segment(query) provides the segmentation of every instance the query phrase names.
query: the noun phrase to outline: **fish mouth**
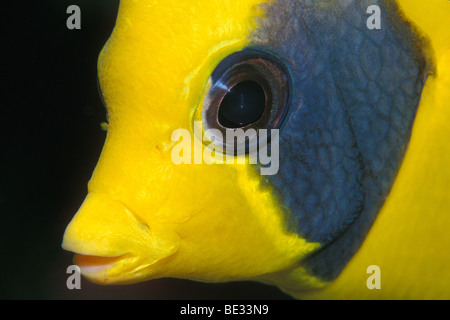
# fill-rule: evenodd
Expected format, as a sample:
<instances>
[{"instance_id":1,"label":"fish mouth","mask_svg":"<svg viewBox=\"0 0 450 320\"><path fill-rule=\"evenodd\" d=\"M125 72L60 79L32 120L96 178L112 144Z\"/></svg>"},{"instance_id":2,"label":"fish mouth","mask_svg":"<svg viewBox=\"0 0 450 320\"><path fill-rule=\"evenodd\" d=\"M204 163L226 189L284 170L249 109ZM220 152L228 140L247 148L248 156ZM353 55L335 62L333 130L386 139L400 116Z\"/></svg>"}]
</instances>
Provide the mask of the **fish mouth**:
<instances>
[{"instance_id":1,"label":"fish mouth","mask_svg":"<svg viewBox=\"0 0 450 320\"><path fill-rule=\"evenodd\" d=\"M62 248L75 254L73 261L80 269L81 274L91 281L98 284L131 283L152 276L155 272L153 265L165 258L172 255L179 249L179 238L176 232L168 230L166 226L155 224L150 228L133 212L125 207L122 203L113 199L108 195L90 192L76 214L67 227L63 237Z\"/></svg>"},{"instance_id":2,"label":"fish mouth","mask_svg":"<svg viewBox=\"0 0 450 320\"><path fill-rule=\"evenodd\" d=\"M136 257L130 254L124 254L117 256L105 256L91 255L76 253L73 260L75 265L79 267L82 275L83 275L90 280L96 283L104 284L114 282L120 282L121 275L127 270L131 269L134 264Z\"/></svg>"},{"instance_id":3,"label":"fish mouth","mask_svg":"<svg viewBox=\"0 0 450 320\"><path fill-rule=\"evenodd\" d=\"M98 256L94 255L74 254L74 263L79 266L83 273L92 273L101 271L106 269L112 266L122 259L126 255L122 255L113 257Z\"/></svg>"}]
</instances>

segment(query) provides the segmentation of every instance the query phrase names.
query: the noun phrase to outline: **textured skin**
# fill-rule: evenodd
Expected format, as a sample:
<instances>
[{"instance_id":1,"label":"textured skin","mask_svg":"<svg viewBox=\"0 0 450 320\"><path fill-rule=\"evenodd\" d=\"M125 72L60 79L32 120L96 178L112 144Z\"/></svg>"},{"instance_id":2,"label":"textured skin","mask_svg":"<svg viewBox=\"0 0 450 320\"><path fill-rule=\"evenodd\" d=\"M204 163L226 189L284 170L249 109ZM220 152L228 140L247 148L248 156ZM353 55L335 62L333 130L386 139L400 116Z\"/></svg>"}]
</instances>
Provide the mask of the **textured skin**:
<instances>
[{"instance_id":1,"label":"textured skin","mask_svg":"<svg viewBox=\"0 0 450 320\"><path fill-rule=\"evenodd\" d=\"M267 18L254 37L254 45L275 52L289 65L294 81L294 95L288 122L282 132L280 142L280 173L268 178L279 192L280 201L291 212L292 228L309 241L319 242L326 247L307 260L308 268L323 279L330 280L335 278L361 244L390 190L406 150L424 82L430 67L424 51L425 43L414 34L410 25L402 20L397 11L397 6L390 1L303 1L279 0L267 6ZM382 30L371 30L367 28L365 10L371 3L380 6L382 13Z\"/></svg>"},{"instance_id":2,"label":"textured skin","mask_svg":"<svg viewBox=\"0 0 450 320\"><path fill-rule=\"evenodd\" d=\"M397 1L405 15L431 43L433 59L435 70L427 79L420 102L407 152L390 193L365 239L362 246L349 262L338 278L321 291L297 293L297 297L305 298L336 299L450 299L450 289L449 255L450 237L447 229L450 224L450 194L447 189L450 184L450 142L448 138L450 130L450 114L449 109L450 89L450 2L446 0L403 0ZM378 265L381 271L381 290L370 290L365 286L369 275L366 270L369 265Z\"/></svg>"}]
</instances>

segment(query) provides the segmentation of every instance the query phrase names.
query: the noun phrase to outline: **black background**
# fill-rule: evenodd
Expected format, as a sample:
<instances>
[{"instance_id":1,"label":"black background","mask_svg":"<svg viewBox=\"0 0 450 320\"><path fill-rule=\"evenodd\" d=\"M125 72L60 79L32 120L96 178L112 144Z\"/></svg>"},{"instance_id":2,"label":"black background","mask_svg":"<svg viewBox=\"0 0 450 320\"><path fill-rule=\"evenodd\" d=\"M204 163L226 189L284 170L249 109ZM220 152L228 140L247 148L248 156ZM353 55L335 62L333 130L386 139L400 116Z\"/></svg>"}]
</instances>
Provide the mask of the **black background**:
<instances>
[{"instance_id":1,"label":"black background","mask_svg":"<svg viewBox=\"0 0 450 320\"><path fill-rule=\"evenodd\" d=\"M1 37L3 55L1 70L3 81L0 114L0 210L1 216L0 263L0 299L290 299L276 288L252 282L209 284L173 279L160 279L134 285L118 286L99 286L82 279L81 290L68 290L66 286L66 268L72 264L72 254L61 249L61 242L65 228L79 207L87 193L87 183L96 164L106 135L100 126L106 114L97 91L97 57L113 28L119 4L118 0L84 0L80 1L49 0L45 1L9 1L2 4ZM71 3L81 7L81 30L68 30L66 26L67 8Z\"/></svg>"}]
</instances>

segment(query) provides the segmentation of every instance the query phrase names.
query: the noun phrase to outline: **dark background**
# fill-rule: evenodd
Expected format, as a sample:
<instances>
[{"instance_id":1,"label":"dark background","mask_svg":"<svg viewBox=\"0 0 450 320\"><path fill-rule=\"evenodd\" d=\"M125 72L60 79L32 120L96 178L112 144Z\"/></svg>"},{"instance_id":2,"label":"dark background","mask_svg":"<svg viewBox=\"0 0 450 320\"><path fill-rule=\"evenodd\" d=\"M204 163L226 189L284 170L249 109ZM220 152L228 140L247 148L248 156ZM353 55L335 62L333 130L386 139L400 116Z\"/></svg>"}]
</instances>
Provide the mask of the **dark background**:
<instances>
[{"instance_id":1,"label":"dark background","mask_svg":"<svg viewBox=\"0 0 450 320\"><path fill-rule=\"evenodd\" d=\"M118 0L48 0L44 1L8 1L2 4L1 32L3 58L1 64L1 73L3 80L0 113L0 227L0 299L290 299L276 288L252 282L213 284L207 284L175 279L163 279L125 286L99 286L82 279L81 290L68 290L66 286L66 268L72 264L72 254L61 249L62 238L65 228L79 207L87 193L87 183L96 164L106 135L100 126L106 114L97 91L97 57L113 28L119 4ZM74 3L81 8L81 30L67 30L66 25L66 8Z\"/></svg>"}]
</instances>

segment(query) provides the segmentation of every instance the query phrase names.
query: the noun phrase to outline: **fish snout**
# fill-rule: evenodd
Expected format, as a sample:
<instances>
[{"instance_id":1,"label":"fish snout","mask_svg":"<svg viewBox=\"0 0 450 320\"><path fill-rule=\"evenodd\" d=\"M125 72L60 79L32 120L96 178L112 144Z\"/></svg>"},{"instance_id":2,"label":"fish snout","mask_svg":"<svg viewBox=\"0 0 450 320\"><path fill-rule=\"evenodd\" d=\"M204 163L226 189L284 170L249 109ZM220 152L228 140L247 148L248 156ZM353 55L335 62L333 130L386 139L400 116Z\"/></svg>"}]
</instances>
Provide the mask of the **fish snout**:
<instances>
[{"instance_id":1,"label":"fish snout","mask_svg":"<svg viewBox=\"0 0 450 320\"><path fill-rule=\"evenodd\" d=\"M142 220L122 203L112 199L108 195L96 193L89 193L79 210L66 228L63 239L62 248L75 253L74 263L80 267L81 273L93 282L102 283L128 283L141 281L145 278L153 278L158 271L153 267L159 262L177 251L179 240L177 234L160 225L149 227L147 223Z\"/></svg>"}]
</instances>

